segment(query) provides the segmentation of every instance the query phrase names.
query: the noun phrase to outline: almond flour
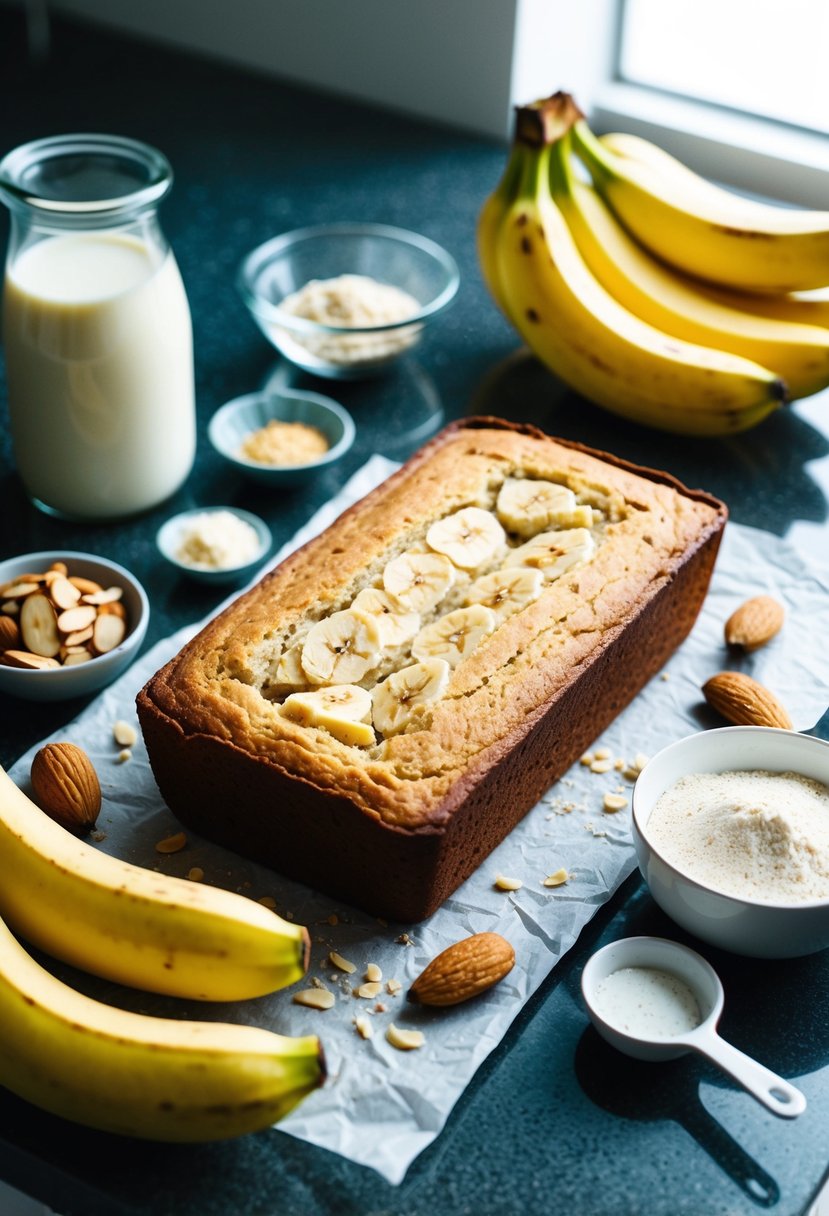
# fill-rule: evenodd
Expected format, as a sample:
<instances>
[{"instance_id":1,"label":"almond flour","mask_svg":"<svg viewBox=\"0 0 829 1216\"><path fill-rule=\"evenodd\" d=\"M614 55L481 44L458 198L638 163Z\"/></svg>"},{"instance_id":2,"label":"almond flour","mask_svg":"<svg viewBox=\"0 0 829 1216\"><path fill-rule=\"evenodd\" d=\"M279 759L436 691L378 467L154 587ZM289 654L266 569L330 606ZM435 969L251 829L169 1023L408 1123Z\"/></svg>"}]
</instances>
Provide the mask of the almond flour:
<instances>
[{"instance_id":1,"label":"almond flour","mask_svg":"<svg viewBox=\"0 0 829 1216\"><path fill-rule=\"evenodd\" d=\"M717 774L692 774L681 779L658 798L647 823L647 836L665 860L689 877L726 895L772 903L796 903L829 897L829 787L794 772L734 771Z\"/></svg>"}]
</instances>

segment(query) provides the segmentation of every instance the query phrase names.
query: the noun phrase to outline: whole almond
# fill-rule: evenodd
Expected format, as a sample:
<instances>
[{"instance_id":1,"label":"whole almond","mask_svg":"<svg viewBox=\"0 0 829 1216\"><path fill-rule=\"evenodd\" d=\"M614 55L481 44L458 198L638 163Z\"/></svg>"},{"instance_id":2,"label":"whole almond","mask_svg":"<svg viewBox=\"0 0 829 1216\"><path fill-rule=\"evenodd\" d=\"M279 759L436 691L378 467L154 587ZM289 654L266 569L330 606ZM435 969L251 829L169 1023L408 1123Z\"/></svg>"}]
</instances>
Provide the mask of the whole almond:
<instances>
[{"instance_id":1,"label":"whole almond","mask_svg":"<svg viewBox=\"0 0 829 1216\"><path fill-rule=\"evenodd\" d=\"M31 778L35 798L43 811L63 827L77 836L83 836L94 826L101 806L101 791L99 781L92 762L83 750L72 743L60 742L46 745L37 752L32 763Z\"/></svg>"},{"instance_id":2,"label":"whole almond","mask_svg":"<svg viewBox=\"0 0 829 1216\"><path fill-rule=\"evenodd\" d=\"M426 1005L449 1006L463 1002L491 988L508 974L516 961L512 945L497 933L485 932L470 936L448 947L433 959L415 981L409 992L409 998Z\"/></svg>"},{"instance_id":3,"label":"whole almond","mask_svg":"<svg viewBox=\"0 0 829 1216\"><path fill-rule=\"evenodd\" d=\"M729 618L724 627L725 640L727 645L751 652L767 644L781 629L784 621L785 611L782 605L772 597L763 595L749 599L739 606Z\"/></svg>"},{"instance_id":4,"label":"whole almond","mask_svg":"<svg viewBox=\"0 0 829 1216\"><path fill-rule=\"evenodd\" d=\"M19 649L21 641L19 627L16 620L9 616L0 616L0 651L4 651L10 649Z\"/></svg>"},{"instance_id":5,"label":"whole almond","mask_svg":"<svg viewBox=\"0 0 829 1216\"><path fill-rule=\"evenodd\" d=\"M720 672L705 682L702 691L708 704L730 722L739 725L753 725L789 729L793 728L790 716L776 696L761 684L742 672Z\"/></svg>"}]
</instances>

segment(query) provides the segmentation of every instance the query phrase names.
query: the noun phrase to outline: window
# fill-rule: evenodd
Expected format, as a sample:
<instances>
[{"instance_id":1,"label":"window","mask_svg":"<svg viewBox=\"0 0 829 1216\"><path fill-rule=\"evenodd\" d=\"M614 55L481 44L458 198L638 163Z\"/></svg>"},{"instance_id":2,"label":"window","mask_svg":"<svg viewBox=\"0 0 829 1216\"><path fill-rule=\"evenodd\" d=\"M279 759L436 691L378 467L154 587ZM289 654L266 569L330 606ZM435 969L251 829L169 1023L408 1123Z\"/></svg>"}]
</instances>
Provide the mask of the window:
<instances>
[{"instance_id":1,"label":"window","mask_svg":"<svg viewBox=\"0 0 829 1216\"><path fill-rule=\"evenodd\" d=\"M623 0L618 75L623 80L660 89L770 119L829 134L829 4L821 0L723 0Z\"/></svg>"}]
</instances>

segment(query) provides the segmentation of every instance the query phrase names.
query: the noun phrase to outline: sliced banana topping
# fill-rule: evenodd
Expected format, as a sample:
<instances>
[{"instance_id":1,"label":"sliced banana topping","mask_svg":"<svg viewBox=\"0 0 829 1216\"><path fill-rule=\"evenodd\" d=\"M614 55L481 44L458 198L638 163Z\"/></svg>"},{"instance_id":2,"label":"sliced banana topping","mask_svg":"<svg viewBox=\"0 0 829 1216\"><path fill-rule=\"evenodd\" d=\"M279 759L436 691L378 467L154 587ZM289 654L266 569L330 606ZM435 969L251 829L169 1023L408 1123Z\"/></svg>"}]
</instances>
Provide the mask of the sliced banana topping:
<instances>
[{"instance_id":1,"label":"sliced banana topping","mask_svg":"<svg viewBox=\"0 0 829 1216\"><path fill-rule=\"evenodd\" d=\"M443 599L454 583L455 572L450 558L438 553L422 553L408 550L388 563L383 572L384 588L401 612L416 612L421 614L430 611Z\"/></svg>"},{"instance_id":2,"label":"sliced banana topping","mask_svg":"<svg viewBox=\"0 0 829 1216\"><path fill-rule=\"evenodd\" d=\"M505 543L506 537L502 526L491 512L477 507L466 507L432 524L426 535L427 542L431 548L449 558L454 564L463 569L473 570L490 560Z\"/></svg>"},{"instance_id":3,"label":"sliced banana topping","mask_svg":"<svg viewBox=\"0 0 829 1216\"><path fill-rule=\"evenodd\" d=\"M480 604L492 610L500 623L539 597L544 583L544 576L540 569L518 566L505 568L479 578L467 590L466 601L470 604Z\"/></svg>"},{"instance_id":4,"label":"sliced banana topping","mask_svg":"<svg viewBox=\"0 0 829 1216\"><path fill-rule=\"evenodd\" d=\"M575 493L566 486L545 480L506 478L496 500L496 512L498 517L508 530L520 536L528 538L544 530L567 524L577 506Z\"/></svg>"},{"instance_id":5,"label":"sliced banana topping","mask_svg":"<svg viewBox=\"0 0 829 1216\"><path fill-rule=\"evenodd\" d=\"M542 533L512 551L506 560L505 567L524 566L540 570L547 582L559 577L577 565L590 559L595 551L595 543L590 532L582 527L570 530L554 531Z\"/></svg>"},{"instance_id":6,"label":"sliced banana topping","mask_svg":"<svg viewBox=\"0 0 829 1216\"><path fill-rule=\"evenodd\" d=\"M450 666L444 659L434 658L410 665L394 673L375 687L373 694L373 718L376 729L384 735L393 735L403 730L422 713L425 707L437 700L444 694L450 678Z\"/></svg>"},{"instance_id":7,"label":"sliced banana topping","mask_svg":"<svg viewBox=\"0 0 829 1216\"><path fill-rule=\"evenodd\" d=\"M386 591L378 588L366 588L358 593L350 607L373 618L380 636L380 641L383 648L395 648L411 641L420 628L420 614L414 611L402 612L394 602Z\"/></svg>"},{"instance_id":8,"label":"sliced banana topping","mask_svg":"<svg viewBox=\"0 0 829 1216\"><path fill-rule=\"evenodd\" d=\"M363 613L351 609L337 612L315 624L309 632L302 647L301 664L311 682L330 684L342 684L357 683L378 664L381 656L381 642L375 619Z\"/></svg>"},{"instance_id":9,"label":"sliced banana topping","mask_svg":"<svg viewBox=\"0 0 829 1216\"><path fill-rule=\"evenodd\" d=\"M492 633L497 626L498 620L493 610L480 604L475 604L451 612L421 629L411 647L413 657L421 661L431 658L442 658L453 668L475 649L482 639Z\"/></svg>"},{"instance_id":10,"label":"sliced banana topping","mask_svg":"<svg viewBox=\"0 0 829 1216\"><path fill-rule=\"evenodd\" d=\"M290 695L283 704L282 713L292 720L307 726L316 726L325 730L341 742L354 746L372 746L375 742L375 734L370 724L372 700L369 692L353 684L343 684Z\"/></svg>"}]
</instances>

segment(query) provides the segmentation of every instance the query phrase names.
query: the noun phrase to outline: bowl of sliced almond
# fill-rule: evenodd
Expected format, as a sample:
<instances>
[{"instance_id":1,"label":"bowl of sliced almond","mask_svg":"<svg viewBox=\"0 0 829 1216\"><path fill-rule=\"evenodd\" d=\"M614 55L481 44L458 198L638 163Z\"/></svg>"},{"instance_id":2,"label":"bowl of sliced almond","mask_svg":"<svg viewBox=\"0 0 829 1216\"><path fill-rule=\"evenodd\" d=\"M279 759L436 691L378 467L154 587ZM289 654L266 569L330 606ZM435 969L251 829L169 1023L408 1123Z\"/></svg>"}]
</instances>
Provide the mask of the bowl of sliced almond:
<instances>
[{"instance_id":1,"label":"bowl of sliced almond","mask_svg":"<svg viewBox=\"0 0 829 1216\"><path fill-rule=\"evenodd\" d=\"M145 636L149 619L149 603L144 589L127 569L107 559L86 553L47 551L27 554L0 562L0 693L32 700L60 700L87 695L109 684L134 660Z\"/></svg>"}]
</instances>

